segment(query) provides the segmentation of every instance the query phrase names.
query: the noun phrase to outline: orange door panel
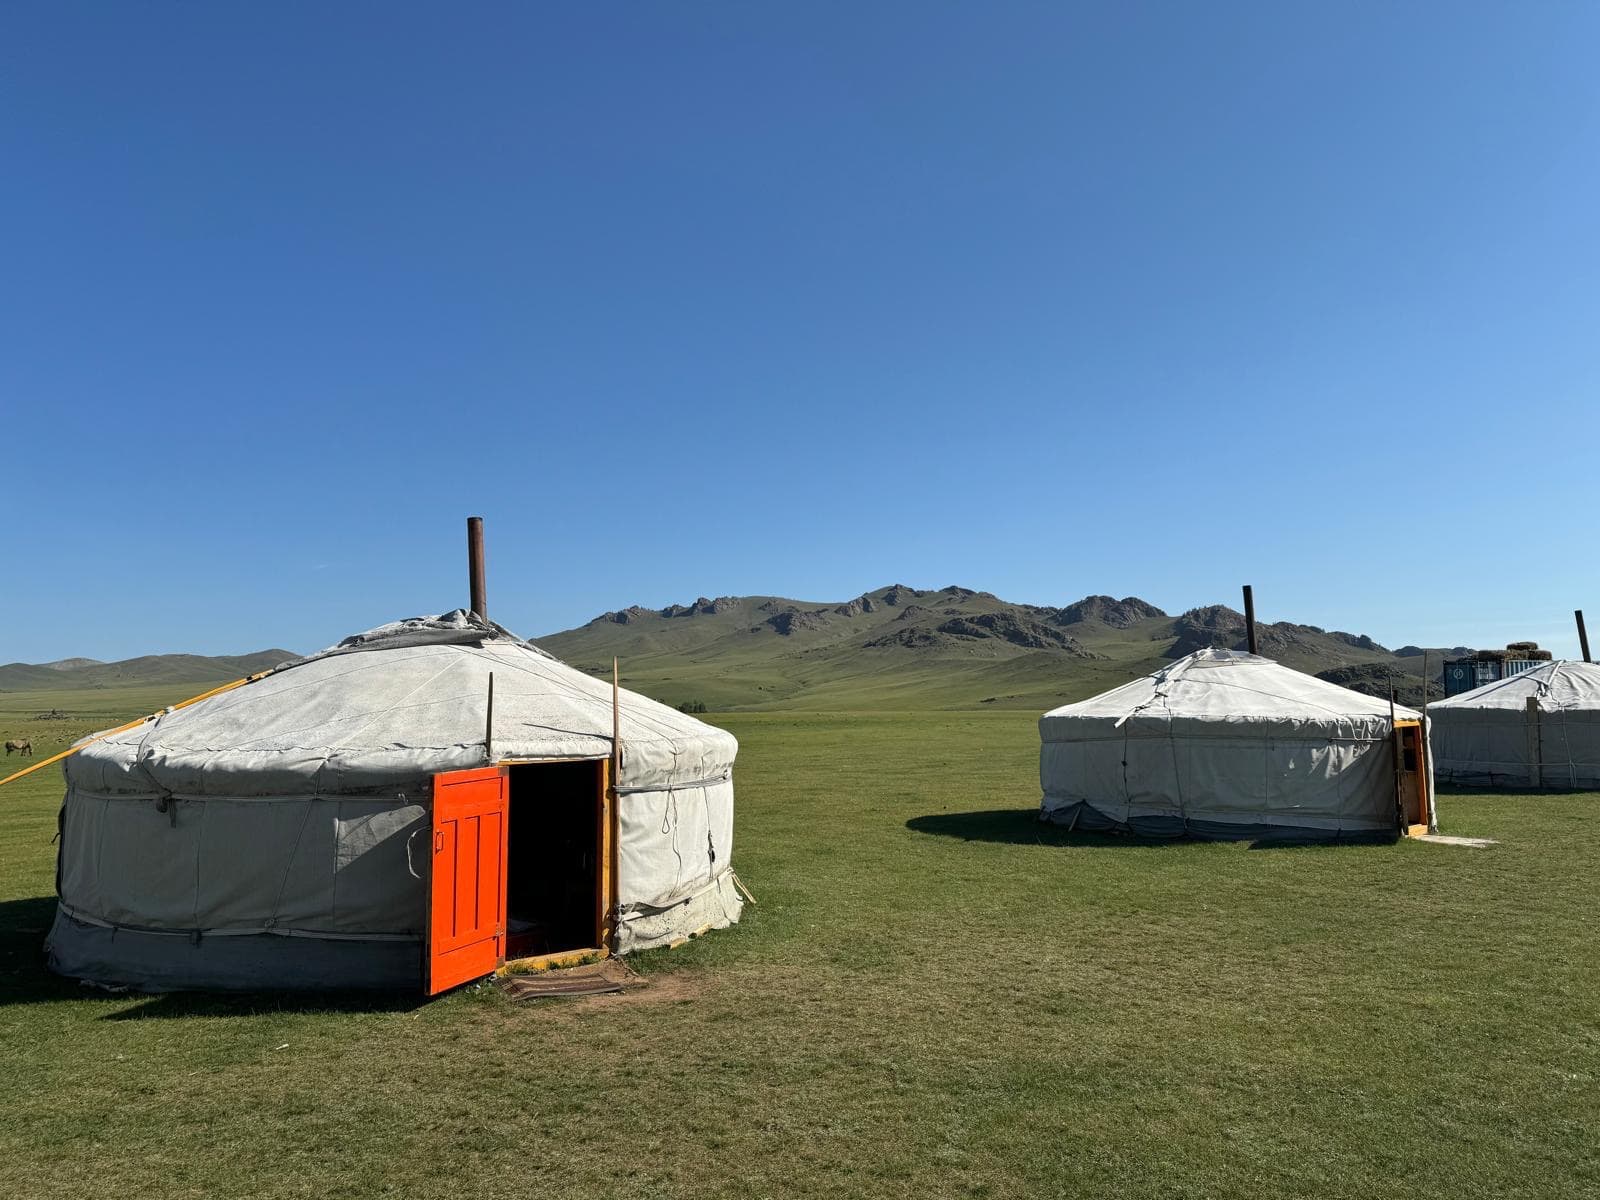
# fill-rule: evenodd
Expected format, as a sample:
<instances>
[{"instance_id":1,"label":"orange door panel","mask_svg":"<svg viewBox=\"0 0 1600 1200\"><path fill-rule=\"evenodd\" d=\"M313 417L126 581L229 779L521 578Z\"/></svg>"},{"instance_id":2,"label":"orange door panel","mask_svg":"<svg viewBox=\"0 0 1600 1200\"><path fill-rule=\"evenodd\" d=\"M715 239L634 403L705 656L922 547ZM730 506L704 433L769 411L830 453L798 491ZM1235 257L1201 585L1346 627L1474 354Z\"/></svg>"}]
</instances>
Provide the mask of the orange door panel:
<instances>
[{"instance_id":1,"label":"orange door panel","mask_svg":"<svg viewBox=\"0 0 1600 1200\"><path fill-rule=\"evenodd\" d=\"M508 779L504 768L487 768L434 775L427 992L432 995L491 973L504 962L508 802Z\"/></svg>"}]
</instances>

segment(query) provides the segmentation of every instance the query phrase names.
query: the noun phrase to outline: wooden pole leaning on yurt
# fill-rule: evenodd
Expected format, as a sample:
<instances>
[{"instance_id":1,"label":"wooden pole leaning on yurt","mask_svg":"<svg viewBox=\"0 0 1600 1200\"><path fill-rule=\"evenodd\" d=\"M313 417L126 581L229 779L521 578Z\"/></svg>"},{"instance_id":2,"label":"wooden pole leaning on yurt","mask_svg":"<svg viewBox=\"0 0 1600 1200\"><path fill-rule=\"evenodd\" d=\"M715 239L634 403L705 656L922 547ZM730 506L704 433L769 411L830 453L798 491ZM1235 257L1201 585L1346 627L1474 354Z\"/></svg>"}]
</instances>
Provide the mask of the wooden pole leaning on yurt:
<instances>
[{"instance_id":1,"label":"wooden pole leaning on yurt","mask_svg":"<svg viewBox=\"0 0 1600 1200\"><path fill-rule=\"evenodd\" d=\"M78 745L39 761L25 769L0 780L1 787L47 766L60 761L99 741L161 717L167 713L189 707L199 702L248 684L272 674L277 668L268 670L222 685L163 709L102 732Z\"/></svg>"},{"instance_id":2,"label":"wooden pole leaning on yurt","mask_svg":"<svg viewBox=\"0 0 1600 1200\"><path fill-rule=\"evenodd\" d=\"M1542 753L1540 719L1541 710L1537 696L1529 695L1525 702L1525 722L1527 738L1528 770L1528 783L1531 788L1542 789L1543 785L1541 757Z\"/></svg>"},{"instance_id":3,"label":"wooden pole leaning on yurt","mask_svg":"<svg viewBox=\"0 0 1600 1200\"><path fill-rule=\"evenodd\" d=\"M615 953L620 919L620 781L621 759L620 724L620 676L618 659L614 655L612 686L612 742L603 818L606 823L601 842L605 856L604 881L600 896L601 918L599 923L602 945Z\"/></svg>"},{"instance_id":4,"label":"wooden pole leaning on yurt","mask_svg":"<svg viewBox=\"0 0 1600 1200\"><path fill-rule=\"evenodd\" d=\"M1428 650L1424 649L1422 655L1422 696L1420 708L1420 757L1418 768L1422 774L1426 789L1426 810L1423 816L1429 833L1438 833L1438 828L1433 776L1431 770L1431 748L1428 711L1430 680L1428 669Z\"/></svg>"},{"instance_id":5,"label":"wooden pole leaning on yurt","mask_svg":"<svg viewBox=\"0 0 1600 1200\"><path fill-rule=\"evenodd\" d=\"M1592 662L1582 609L1576 609L1575 617L1583 662L1588 663Z\"/></svg>"},{"instance_id":6,"label":"wooden pole leaning on yurt","mask_svg":"<svg viewBox=\"0 0 1600 1200\"><path fill-rule=\"evenodd\" d=\"M612 715L613 719L612 746L611 754L612 760L611 782L613 793L620 785L621 754L620 733L620 687L618 658L614 656L613 662Z\"/></svg>"},{"instance_id":7,"label":"wooden pole leaning on yurt","mask_svg":"<svg viewBox=\"0 0 1600 1200\"><path fill-rule=\"evenodd\" d=\"M491 764L494 762L493 743L494 679L494 674L491 670L488 676L485 733L484 743L487 761Z\"/></svg>"},{"instance_id":8,"label":"wooden pole leaning on yurt","mask_svg":"<svg viewBox=\"0 0 1600 1200\"><path fill-rule=\"evenodd\" d=\"M1248 651L1253 655L1258 653L1258 646L1252 585L1243 585L1243 599Z\"/></svg>"},{"instance_id":9,"label":"wooden pole leaning on yurt","mask_svg":"<svg viewBox=\"0 0 1600 1200\"><path fill-rule=\"evenodd\" d=\"M1394 762L1394 792L1397 835L1405 836L1409 824L1404 797L1404 753L1402 737L1397 722L1396 703L1392 667L1389 676L1388 698L1391 729L1391 743Z\"/></svg>"},{"instance_id":10,"label":"wooden pole leaning on yurt","mask_svg":"<svg viewBox=\"0 0 1600 1200\"><path fill-rule=\"evenodd\" d=\"M468 516L467 523L469 574L470 608L472 612L487 621L483 519L477 516Z\"/></svg>"}]
</instances>

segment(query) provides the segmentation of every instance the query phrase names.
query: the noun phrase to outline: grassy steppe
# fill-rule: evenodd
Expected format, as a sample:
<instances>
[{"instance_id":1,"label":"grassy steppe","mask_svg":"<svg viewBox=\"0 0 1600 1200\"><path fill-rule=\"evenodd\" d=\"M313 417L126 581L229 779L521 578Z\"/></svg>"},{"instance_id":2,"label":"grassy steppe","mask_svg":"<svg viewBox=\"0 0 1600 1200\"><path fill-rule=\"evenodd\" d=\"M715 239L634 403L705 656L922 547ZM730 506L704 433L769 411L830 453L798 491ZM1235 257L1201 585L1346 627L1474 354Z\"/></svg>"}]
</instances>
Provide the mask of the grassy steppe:
<instances>
[{"instance_id":1,"label":"grassy steppe","mask_svg":"<svg viewBox=\"0 0 1600 1200\"><path fill-rule=\"evenodd\" d=\"M0 792L0 1196L740 1196L1576 1196L1600 1192L1600 956L1595 950L1600 796L1444 797L1446 830L1503 839L1484 852L1421 844L1252 850L1246 845L1142 844L1041 831L1034 822L1036 733L1029 713L714 715L741 738L736 864L760 901L739 927L636 961L653 983L632 997L515 1005L487 987L438 999L102 996L46 974L39 948L51 911L56 768ZM31 732L42 755L76 732L174 697L79 696L67 723L16 721L51 701L0 695L0 727Z\"/></svg>"}]
</instances>

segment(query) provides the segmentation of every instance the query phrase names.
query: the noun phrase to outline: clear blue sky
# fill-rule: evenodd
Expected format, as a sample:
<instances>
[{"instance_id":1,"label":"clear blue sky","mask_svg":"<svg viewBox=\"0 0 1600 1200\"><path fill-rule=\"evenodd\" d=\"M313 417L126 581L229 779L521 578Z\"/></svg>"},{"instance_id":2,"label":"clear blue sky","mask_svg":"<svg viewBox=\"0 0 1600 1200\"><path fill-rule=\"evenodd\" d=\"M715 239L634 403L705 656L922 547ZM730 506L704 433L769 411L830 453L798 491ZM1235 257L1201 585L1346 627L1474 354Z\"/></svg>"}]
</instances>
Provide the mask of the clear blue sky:
<instances>
[{"instance_id":1,"label":"clear blue sky","mask_svg":"<svg viewBox=\"0 0 1600 1200\"><path fill-rule=\"evenodd\" d=\"M0 392L6 565L0 581L0 660L314 647L388 619L465 604L462 519L481 512L490 531L490 614L528 635L573 626L608 608L756 591L835 601L886 583L961 584L1036 603L1132 592L1174 611L1256 589L1261 616L1366 632L1387 643L1494 644L1528 636L1571 655L1570 609L1587 604L1600 626L1595 444L1600 414L1600 6L1573 4L335 4L11 4L0 10Z\"/></svg>"}]
</instances>

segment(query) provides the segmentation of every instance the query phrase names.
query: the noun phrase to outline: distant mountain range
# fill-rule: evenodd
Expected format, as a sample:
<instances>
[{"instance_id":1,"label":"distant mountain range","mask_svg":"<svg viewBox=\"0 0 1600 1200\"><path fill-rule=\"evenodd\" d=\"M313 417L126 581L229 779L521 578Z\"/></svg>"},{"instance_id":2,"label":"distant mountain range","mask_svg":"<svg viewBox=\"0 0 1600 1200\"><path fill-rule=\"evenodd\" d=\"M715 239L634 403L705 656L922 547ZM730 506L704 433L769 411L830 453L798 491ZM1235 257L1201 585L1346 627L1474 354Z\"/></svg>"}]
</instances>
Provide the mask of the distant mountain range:
<instances>
[{"instance_id":1,"label":"distant mountain range","mask_svg":"<svg viewBox=\"0 0 1600 1200\"><path fill-rule=\"evenodd\" d=\"M44 664L11 663L0 666L0 692L93 689L145 685L225 683L269 668L299 655L287 650L271 649L245 655L212 657L184 654L146 656L110 663L84 658L66 659Z\"/></svg>"},{"instance_id":2,"label":"distant mountain range","mask_svg":"<svg viewBox=\"0 0 1600 1200\"><path fill-rule=\"evenodd\" d=\"M1234 609L1215 604L1172 615L1138 597L1089 596L1059 607L1011 603L987 592L956 586L927 591L897 583L839 602L804 601L772 596L721 597L658 609L635 606L602 614L581 627L538 639L541 646L578 668L608 677L613 656L619 657L625 684L671 704L704 704L711 709L873 709L986 706L1043 709L1127 682L1198 648L1245 648L1245 618ZM271 649L240 656L155 655L108 663L83 658L0 666L0 692L29 692L162 685L199 690L269 668L298 656L289 650ZM1377 695L1387 695L1391 681L1402 704L1421 700L1422 648L1408 645L1393 653L1366 636L1287 622L1258 624L1259 651L1289 666ZM1436 681L1443 658L1466 650L1428 650L1428 672Z\"/></svg>"},{"instance_id":3,"label":"distant mountain range","mask_svg":"<svg viewBox=\"0 0 1600 1200\"><path fill-rule=\"evenodd\" d=\"M596 674L608 674L615 654L627 685L674 704L701 702L712 708L853 709L980 706L1039 707L1084 697L1161 667L1166 662L1203 647L1246 648L1245 618L1233 609L1215 604L1172 616L1139 597L1090 596L1060 607L1014 603L959 585L928 591L897 583L838 603L765 596L704 598L658 610L636 606L602 614L582 627L539 639L540 645L564 660ZM1421 699L1421 651L1398 655L1365 636L1282 621L1257 624L1259 652L1308 673L1346 671L1350 685L1385 696L1393 674L1401 701ZM1434 674L1441 656L1429 651L1429 673Z\"/></svg>"}]
</instances>

